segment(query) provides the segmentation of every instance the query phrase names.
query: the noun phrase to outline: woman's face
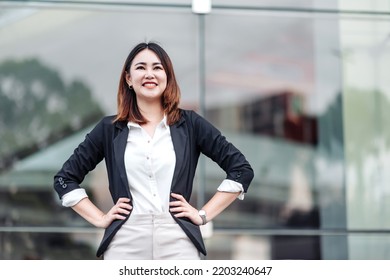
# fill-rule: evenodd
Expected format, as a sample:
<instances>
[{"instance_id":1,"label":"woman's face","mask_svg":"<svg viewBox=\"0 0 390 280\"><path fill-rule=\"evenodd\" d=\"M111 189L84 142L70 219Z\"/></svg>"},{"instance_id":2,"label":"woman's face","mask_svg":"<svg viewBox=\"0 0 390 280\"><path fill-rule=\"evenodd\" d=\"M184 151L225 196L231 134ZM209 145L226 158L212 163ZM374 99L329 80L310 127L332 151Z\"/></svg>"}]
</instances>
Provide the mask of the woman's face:
<instances>
[{"instance_id":1,"label":"woman's face","mask_svg":"<svg viewBox=\"0 0 390 280\"><path fill-rule=\"evenodd\" d=\"M160 100L162 94L166 88L167 84L167 76L165 70L162 65L160 60L156 54L152 51L147 48L136 55L132 62L130 68L130 72L126 74L126 80L129 86L132 86L137 96L137 101L146 100L144 101L151 100L158 98Z\"/></svg>"}]
</instances>

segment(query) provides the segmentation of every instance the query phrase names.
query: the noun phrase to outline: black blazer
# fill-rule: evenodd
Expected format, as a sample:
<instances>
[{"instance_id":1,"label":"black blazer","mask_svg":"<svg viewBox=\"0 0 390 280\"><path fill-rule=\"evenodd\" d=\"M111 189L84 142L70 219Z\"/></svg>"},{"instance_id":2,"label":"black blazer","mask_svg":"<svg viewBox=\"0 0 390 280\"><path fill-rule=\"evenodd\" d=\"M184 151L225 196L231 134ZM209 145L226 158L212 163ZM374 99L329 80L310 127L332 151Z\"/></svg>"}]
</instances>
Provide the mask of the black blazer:
<instances>
[{"instance_id":1,"label":"black blazer","mask_svg":"<svg viewBox=\"0 0 390 280\"><path fill-rule=\"evenodd\" d=\"M202 153L217 163L226 173L226 179L234 180L242 184L246 193L254 175L253 170L243 154L229 142L225 138L213 125L192 110L181 110L181 119L170 127L173 144L176 155L176 161L171 188L172 192L180 194L189 202L193 186L193 181L200 153ZM77 189L88 173L95 168L98 163L105 159L108 176L110 194L114 203L121 197L126 197L132 199L127 179L124 161L124 155L129 130L126 122L113 122L114 116L109 116L102 119L86 137L54 177L54 188L61 199L64 194ZM174 218L197 248L202 254L206 255L206 251L199 226L194 224L187 218ZM96 254L98 258L103 254L110 242L125 220L115 220L106 230Z\"/></svg>"}]
</instances>

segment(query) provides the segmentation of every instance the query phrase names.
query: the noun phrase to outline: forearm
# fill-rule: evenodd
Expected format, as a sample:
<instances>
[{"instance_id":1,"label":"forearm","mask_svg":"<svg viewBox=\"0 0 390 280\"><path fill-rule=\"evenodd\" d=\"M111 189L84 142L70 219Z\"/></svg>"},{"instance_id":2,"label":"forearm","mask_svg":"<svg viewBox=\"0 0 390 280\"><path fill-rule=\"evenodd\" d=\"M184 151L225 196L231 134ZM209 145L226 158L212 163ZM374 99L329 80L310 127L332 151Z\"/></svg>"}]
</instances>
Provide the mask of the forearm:
<instances>
[{"instance_id":1,"label":"forearm","mask_svg":"<svg viewBox=\"0 0 390 280\"><path fill-rule=\"evenodd\" d=\"M234 201L235 201L240 193L241 192L225 192L217 191L213 197L201 208L206 211L207 215L207 221L210 221L216 217Z\"/></svg>"},{"instance_id":2,"label":"forearm","mask_svg":"<svg viewBox=\"0 0 390 280\"><path fill-rule=\"evenodd\" d=\"M86 220L93 225L97 227L105 227L105 226L102 222L103 218L105 214L91 202L89 198L84 198L71 208L76 212L82 217Z\"/></svg>"},{"instance_id":3,"label":"forearm","mask_svg":"<svg viewBox=\"0 0 390 280\"><path fill-rule=\"evenodd\" d=\"M118 219L123 221L129 215L132 208L130 204L130 199L124 197L118 199L117 203L106 213L104 213L91 202L88 198L84 198L71 208L75 211L86 220L92 224L97 227L103 228L107 228L113 221Z\"/></svg>"}]
</instances>

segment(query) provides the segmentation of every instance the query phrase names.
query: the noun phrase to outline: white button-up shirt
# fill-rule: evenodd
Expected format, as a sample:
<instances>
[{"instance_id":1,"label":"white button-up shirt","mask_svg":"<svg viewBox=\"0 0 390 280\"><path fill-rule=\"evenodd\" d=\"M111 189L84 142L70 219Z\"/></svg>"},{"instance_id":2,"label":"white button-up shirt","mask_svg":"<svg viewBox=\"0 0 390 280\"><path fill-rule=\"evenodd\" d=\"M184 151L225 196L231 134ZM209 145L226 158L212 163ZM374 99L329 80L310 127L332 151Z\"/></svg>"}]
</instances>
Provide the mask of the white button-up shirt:
<instances>
[{"instance_id":1,"label":"white button-up shirt","mask_svg":"<svg viewBox=\"0 0 390 280\"><path fill-rule=\"evenodd\" d=\"M169 129L164 118L162 122L156 127L154 134L152 138L139 124L128 122L129 132L125 154L125 164L129 186L133 199L133 213L152 213L169 212L169 207L170 189L172 181L176 159L175 153Z\"/></svg>"},{"instance_id":2,"label":"white button-up shirt","mask_svg":"<svg viewBox=\"0 0 390 280\"><path fill-rule=\"evenodd\" d=\"M154 213L169 212L169 206L170 192L176 160L175 153L169 127L166 122L166 116L157 126L153 138L138 124L131 122L128 123L129 132L125 152L124 158L128 181L133 200L133 213ZM73 206L88 195L83 188L71 191L62 197L62 204L67 207ZM242 184L228 179L224 179L218 188L218 191L229 192L241 192L238 198L242 200L244 196Z\"/></svg>"}]
</instances>

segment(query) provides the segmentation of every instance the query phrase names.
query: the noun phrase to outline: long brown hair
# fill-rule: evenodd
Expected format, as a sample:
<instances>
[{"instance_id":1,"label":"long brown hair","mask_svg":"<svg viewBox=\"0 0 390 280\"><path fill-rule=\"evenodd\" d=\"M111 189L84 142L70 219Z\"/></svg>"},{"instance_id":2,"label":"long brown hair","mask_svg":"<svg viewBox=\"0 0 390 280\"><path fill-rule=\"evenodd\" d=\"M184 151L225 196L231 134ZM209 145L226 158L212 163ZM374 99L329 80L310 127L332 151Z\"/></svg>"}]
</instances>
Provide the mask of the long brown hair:
<instances>
[{"instance_id":1,"label":"long brown hair","mask_svg":"<svg viewBox=\"0 0 390 280\"><path fill-rule=\"evenodd\" d=\"M153 41L148 43L140 43L134 47L128 56L125 62L121 73L118 90L117 99L117 115L114 121L131 121L140 124L144 124L148 122L141 113L138 107L134 89L130 89L126 81L126 72L130 71L130 67L135 56L143 50L148 49L154 52L160 60L167 76L167 86L161 97L162 107L167 117L167 124L171 125L178 121L180 117L180 111L179 106L181 94L176 80L172 63L168 55L163 48Z\"/></svg>"}]
</instances>

